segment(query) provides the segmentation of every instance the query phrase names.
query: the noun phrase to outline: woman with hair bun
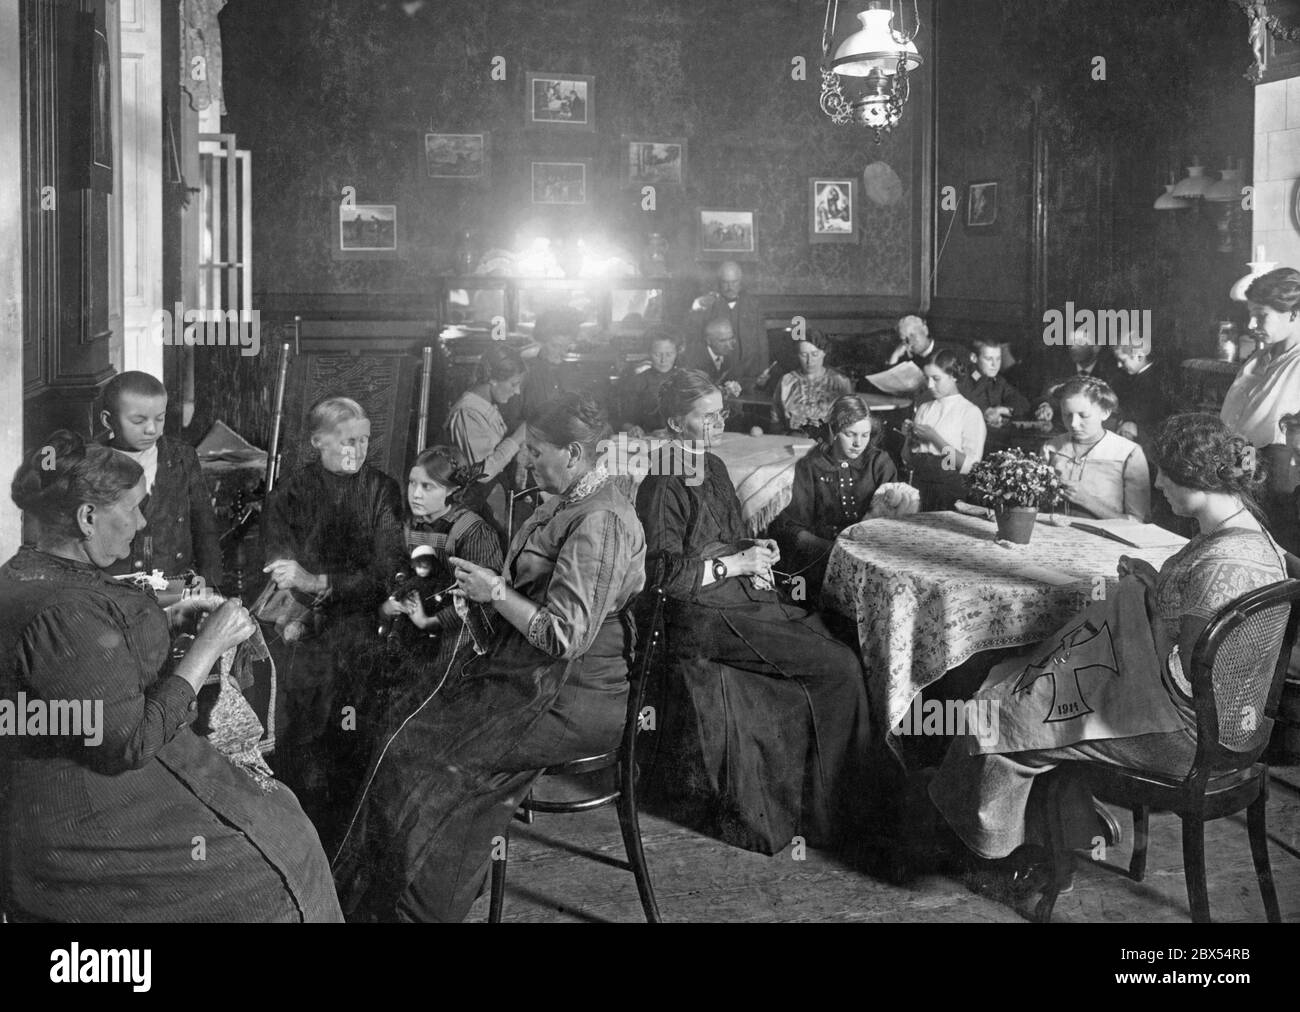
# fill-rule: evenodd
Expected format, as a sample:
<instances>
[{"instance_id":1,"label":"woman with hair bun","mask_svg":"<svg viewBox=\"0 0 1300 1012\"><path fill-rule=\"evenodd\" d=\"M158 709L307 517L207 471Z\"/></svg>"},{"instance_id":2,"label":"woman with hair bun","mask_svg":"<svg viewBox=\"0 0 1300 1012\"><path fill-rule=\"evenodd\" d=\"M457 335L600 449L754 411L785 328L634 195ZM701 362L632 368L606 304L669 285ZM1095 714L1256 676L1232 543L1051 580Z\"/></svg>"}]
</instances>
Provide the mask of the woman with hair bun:
<instances>
[{"instance_id":1,"label":"woman with hair bun","mask_svg":"<svg viewBox=\"0 0 1300 1012\"><path fill-rule=\"evenodd\" d=\"M1255 279L1247 289L1246 297L1251 316L1252 329L1259 342L1259 348L1245 364L1224 397L1220 416L1227 426L1254 446L1263 447L1276 441L1281 416L1289 411L1300 393L1300 272L1290 268L1279 268Z\"/></svg>"},{"instance_id":2,"label":"woman with hair bun","mask_svg":"<svg viewBox=\"0 0 1300 1012\"><path fill-rule=\"evenodd\" d=\"M466 604L492 608L501 632L483 657L475 657L382 743L334 866L344 910L354 920L458 921L464 918L484 884L497 838L503 836L519 802L545 767L605 751L617 744L625 724L632 631L628 608L644 583L645 540L636 512L599 462L600 445L611 434L605 412L587 396L566 393L528 420L524 454L543 490L553 494L517 531L507 555L504 575L458 556L449 559Z\"/></svg>"},{"instance_id":3,"label":"woman with hair bun","mask_svg":"<svg viewBox=\"0 0 1300 1012\"><path fill-rule=\"evenodd\" d=\"M289 789L231 757L194 732L198 691L221 656L251 636L257 626L236 599L211 609L184 657L173 659L171 637L213 603L199 599L160 609L150 591L108 578L107 569L130 552L133 537L146 526L140 505L147 492L143 467L125 455L59 430L28 456L13 478L12 497L34 529L35 539L0 568L0 700L27 719L39 707L52 714L41 734L0 735L0 906L13 921L339 921L341 916L318 836ZM53 715L70 703L79 720L55 720ZM203 840L203 858L196 861L195 840Z\"/></svg>"},{"instance_id":4,"label":"woman with hair bun","mask_svg":"<svg viewBox=\"0 0 1300 1012\"><path fill-rule=\"evenodd\" d=\"M1126 516L1145 523L1150 515L1151 486L1149 468L1144 451L1139 444L1104 428L1104 424L1118 408L1118 399L1106 381L1092 377L1075 377L1062 384L1059 393L1060 413L1067 432L1050 440L1043 448L1043 454L1059 475L1062 492L1074 513L1087 517L1107 519Z\"/></svg>"},{"instance_id":5,"label":"woman with hair bun","mask_svg":"<svg viewBox=\"0 0 1300 1012\"><path fill-rule=\"evenodd\" d=\"M1180 779L1188 773L1196 751L1197 725L1187 673L1196 642L1210 620L1228 604L1251 591L1285 578L1284 556L1259 519L1254 497L1260 485L1250 445L1211 414L1196 413L1171 416L1155 440L1159 471L1156 484L1177 514L1194 519L1200 532L1156 571L1149 563L1124 557L1119 562L1120 577L1133 576L1145 586L1158 669L1119 670L1120 680L1154 681L1150 697L1168 712L1179 729L1145 732L1131 726L1127 735L1080 741L1066 747L982 755L972 734L956 738L929 789L939 812L986 872L1011 876L1023 871L1022 855L1011 858L1026 839L1026 812L1033 780L1062 762L1080 760L1117 765ZM1066 798L1065 823L1072 847L1088 846L1098 827L1090 798ZM1260 635L1254 671L1237 672L1240 679L1271 677L1284 631L1284 620ZM1003 732L1014 723L1004 698L1001 717ZM1055 636L1034 650L1034 657L1057 641ZM1040 825L1030 835L1045 840ZM1137 720L1151 719L1145 709Z\"/></svg>"},{"instance_id":6,"label":"woman with hair bun","mask_svg":"<svg viewBox=\"0 0 1300 1012\"><path fill-rule=\"evenodd\" d=\"M523 443L526 426L521 422L513 432L509 432L501 410L520 393L527 369L518 352L503 344L493 344L484 352L477 365L473 383L450 408L445 427L445 442L459 450L470 465L478 465L480 472L479 482L467 492L467 503L489 515L499 512L503 517L506 502L504 489L513 483L512 465Z\"/></svg>"},{"instance_id":7,"label":"woman with hair bun","mask_svg":"<svg viewBox=\"0 0 1300 1012\"><path fill-rule=\"evenodd\" d=\"M831 408L837 399L853 392L853 383L841 373L825 364L831 345L829 338L817 331L809 331L804 339L796 341L799 370L785 373L779 384L776 401L780 423L784 432L801 433L820 439L824 437Z\"/></svg>"},{"instance_id":8,"label":"woman with hair bun","mask_svg":"<svg viewBox=\"0 0 1300 1012\"><path fill-rule=\"evenodd\" d=\"M664 714L685 711L682 717L661 716L659 754L649 785L666 800L675 818L738 846L768 854L779 852L798 834L811 846L846 849L864 844L879 776L873 769L868 703L862 665L854 650L834 637L819 616L785 602L772 585L770 568L781 559L776 541L750 539L726 465L707 449L723 431L723 393L700 371L684 370L661 388L660 405L674 438L641 484L636 498L651 557L664 557L666 653L672 661L665 689Z\"/></svg>"},{"instance_id":9,"label":"woman with hair bun","mask_svg":"<svg viewBox=\"0 0 1300 1012\"><path fill-rule=\"evenodd\" d=\"M903 463L913 471L911 483L920 491L922 511L950 510L964 493L964 477L983 456L987 434L987 428L982 411L961 394L960 388L967 378L969 358L951 350L939 350L923 368L931 398L917 407L913 420L905 425L907 437L902 454Z\"/></svg>"}]
</instances>

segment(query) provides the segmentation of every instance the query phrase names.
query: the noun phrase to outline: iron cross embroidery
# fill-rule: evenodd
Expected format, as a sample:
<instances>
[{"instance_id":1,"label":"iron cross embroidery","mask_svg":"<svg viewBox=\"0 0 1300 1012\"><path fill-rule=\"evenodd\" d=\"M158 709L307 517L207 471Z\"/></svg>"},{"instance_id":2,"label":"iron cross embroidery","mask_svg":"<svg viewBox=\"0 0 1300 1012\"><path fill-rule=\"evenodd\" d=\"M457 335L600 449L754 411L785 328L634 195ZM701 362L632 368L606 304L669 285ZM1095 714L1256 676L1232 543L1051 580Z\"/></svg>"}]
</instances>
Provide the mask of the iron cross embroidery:
<instances>
[{"instance_id":1,"label":"iron cross embroidery","mask_svg":"<svg viewBox=\"0 0 1300 1012\"><path fill-rule=\"evenodd\" d=\"M1084 697L1079 675L1090 672L1119 676L1112 637L1107 622L1097 629L1086 623L1069 633L1045 656L1038 662L1027 666L1013 689L1013 694L1030 691L1039 678L1051 677L1053 687L1052 699L1043 723L1068 721L1095 712ZM1072 654L1078 651L1075 665L1070 664Z\"/></svg>"}]
</instances>

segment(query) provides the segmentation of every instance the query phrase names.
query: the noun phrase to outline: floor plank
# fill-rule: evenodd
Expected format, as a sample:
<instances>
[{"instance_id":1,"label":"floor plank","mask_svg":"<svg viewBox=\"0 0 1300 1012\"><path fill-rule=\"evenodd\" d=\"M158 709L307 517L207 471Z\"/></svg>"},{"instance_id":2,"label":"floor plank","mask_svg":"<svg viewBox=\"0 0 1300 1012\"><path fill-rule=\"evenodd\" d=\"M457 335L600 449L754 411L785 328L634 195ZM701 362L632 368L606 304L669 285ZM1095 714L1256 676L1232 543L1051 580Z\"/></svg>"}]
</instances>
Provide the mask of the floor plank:
<instances>
[{"instance_id":1,"label":"floor plank","mask_svg":"<svg viewBox=\"0 0 1300 1012\"><path fill-rule=\"evenodd\" d=\"M654 816L642 815L642 835L661 915L671 922L1024 922L1020 912L972 892L956 877L929 874L903 887L880 881L825 854L809 849L800 861L789 850L771 857L741 851ZM516 822L512 830L504 920L519 922L638 922L643 918L632 875L606 862L624 857L615 811L608 808L576 816L538 816L531 826ZM1082 857L1078 860L1074 891L1058 898L1054 922L1176 923L1189 921L1178 818L1153 813L1146 880L1137 884L1124 875L1131 848L1131 819L1120 813L1125 840L1106 855L1106 867ZM1211 913L1218 922L1263 921L1264 911L1252 865L1244 817L1219 820L1205 827ZM1300 766L1275 769L1268 805L1270 856L1284 921L1300 922ZM487 896L478 900L468 920L486 921ZM605 860L591 860L589 850Z\"/></svg>"}]
</instances>

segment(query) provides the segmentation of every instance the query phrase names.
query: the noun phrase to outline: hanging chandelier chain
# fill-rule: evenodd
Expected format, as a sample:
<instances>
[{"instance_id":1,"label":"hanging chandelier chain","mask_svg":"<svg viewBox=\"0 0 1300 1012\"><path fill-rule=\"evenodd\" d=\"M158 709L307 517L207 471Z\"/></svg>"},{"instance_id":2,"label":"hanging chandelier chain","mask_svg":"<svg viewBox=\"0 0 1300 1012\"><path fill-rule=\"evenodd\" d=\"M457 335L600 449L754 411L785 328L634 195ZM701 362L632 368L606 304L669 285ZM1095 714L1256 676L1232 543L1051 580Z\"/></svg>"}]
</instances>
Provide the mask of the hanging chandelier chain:
<instances>
[{"instance_id":1,"label":"hanging chandelier chain","mask_svg":"<svg viewBox=\"0 0 1300 1012\"><path fill-rule=\"evenodd\" d=\"M913 0L913 29L909 32L905 31L903 16L904 0L899 0L897 15L897 21L899 28L895 29L891 19L890 32L895 42L900 45L907 45L913 43L919 31L919 15L918 0ZM890 7L891 15L895 14L894 7L894 0L890 0Z\"/></svg>"},{"instance_id":2,"label":"hanging chandelier chain","mask_svg":"<svg viewBox=\"0 0 1300 1012\"><path fill-rule=\"evenodd\" d=\"M823 66L827 66L829 62L831 44L837 22L838 8L838 0L827 0L827 7L824 25L822 42Z\"/></svg>"}]
</instances>

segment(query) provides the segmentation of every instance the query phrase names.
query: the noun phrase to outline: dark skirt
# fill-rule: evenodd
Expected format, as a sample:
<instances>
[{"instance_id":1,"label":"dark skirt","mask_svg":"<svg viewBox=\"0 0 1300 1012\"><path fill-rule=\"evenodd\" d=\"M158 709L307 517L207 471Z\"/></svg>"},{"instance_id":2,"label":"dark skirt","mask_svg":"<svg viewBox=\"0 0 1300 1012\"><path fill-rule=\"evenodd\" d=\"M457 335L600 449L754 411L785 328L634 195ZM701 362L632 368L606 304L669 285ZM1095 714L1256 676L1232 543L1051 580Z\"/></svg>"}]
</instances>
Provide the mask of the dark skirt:
<instances>
[{"instance_id":1,"label":"dark skirt","mask_svg":"<svg viewBox=\"0 0 1300 1012\"><path fill-rule=\"evenodd\" d=\"M353 920L462 921L484 885L495 843L505 836L514 812L544 767L602 752L617 744L624 726L628 694L625 626L618 616L609 617L584 656L566 662L543 654L512 628L494 652L471 662L435 695L420 701L391 735L377 745L358 805L333 866L344 912Z\"/></svg>"},{"instance_id":2,"label":"dark skirt","mask_svg":"<svg viewBox=\"0 0 1300 1012\"><path fill-rule=\"evenodd\" d=\"M337 837L339 820L351 809L373 742L378 735L380 716L374 701L382 678L383 655L374 615L336 611L327 615L317 633L290 645L268 634L268 644L278 669L276 727L277 745L272 762L276 773L297 795L329 851Z\"/></svg>"},{"instance_id":3,"label":"dark skirt","mask_svg":"<svg viewBox=\"0 0 1300 1012\"><path fill-rule=\"evenodd\" d=\"M672 601L666 611L666 663L660 667L664 678L653 694L657 732L648 743L644 796L677 820L734 845L766 854L779 852L798 834L810 845L838 847L863 836L876 803L868 706L861 663L853 650L833 637L819 616L781 603L777 595L746 589L746 596L762 598L715 607Z\"/></svg>"},{"instance_id":4,"label":"dark skirt","mask_svg":"<svg viewBox=\"0 0 1300 1012\"><path fill-rule=\"evenodd\" d=\"M957 470L943 468L945 458L934 454L918 452L912 454L913 477L911 482L920 492L920 508L923 512L952 510L956 502L965 495L965 477Z\"/></svg>"}]
</instances>

